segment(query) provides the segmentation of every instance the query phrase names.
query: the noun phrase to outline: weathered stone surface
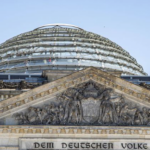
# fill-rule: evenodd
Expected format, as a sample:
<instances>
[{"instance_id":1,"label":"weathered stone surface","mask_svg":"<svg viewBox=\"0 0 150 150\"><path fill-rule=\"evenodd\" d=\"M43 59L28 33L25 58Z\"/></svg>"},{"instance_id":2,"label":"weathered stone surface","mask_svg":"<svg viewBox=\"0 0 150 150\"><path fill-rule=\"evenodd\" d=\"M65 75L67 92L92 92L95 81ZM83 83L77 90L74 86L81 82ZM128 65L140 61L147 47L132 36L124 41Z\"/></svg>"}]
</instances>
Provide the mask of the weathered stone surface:
<instances>
[{"instance_id":1,"label":"weathered stone surface","mask_svg":"<svg viewBox=\"0 0 150 150\"><path fill-rule=\"evenodd\" d=\"M10 126L6 125L2 126L1 124L0 129L0 149L3 150L9 149L18 150L19 148L19 139L23 138L40 139L45 139L49 138L52 139L56 139L56 140L61 138L64 139L76 139L79 141L83 139L87 139L86 142L90 139L96 139L101 141L101 139L106 139L111 141L116 139L118 142L122 140L129 142L136 140L137 143L143 142L145 139L144 143L147 143L147 139L148 141L150 137L150 131L149 127L136 127L132 126L130 127L122 126L124 127L116 126L111 127L109 126L43 126L30 126Z\"/></svg>"},{"instance_id":2,"label":"weathered stone surface","mask_svg":"<svg viewBox=\"0 0 150 150\"><path fill-rule=\"evenodd\" d=\"M72 88L68 88L67 90L62 93L48 105L44 105L41 107L29 107L25 113L21 113L15 114L15 119L19 120L19 124L31 124L35 125L39 124L52 125L109 125L150 125L150 111L148 108L144 107L141 109L129 102L127 102L126 98L122 95L115 93L112 88L106 88L106 86L101 85L91 80L90 81L79 84Z\"/></svg>"},{"instance_id":3,"label":"weathered stone surface","mask_svg":"<svg viewBox=\"0 0 150 150\"><path fill-rule=\"evenodd\" d=\"M64 125L62 124L69 125L122 125L149 125L150 94L149 90L133 84L122 79L100 70L92 67L86 69L72 74L66 77L57 80L50 83L45 84L20 95L16 96L0 102L0 123L8 125L21 124L31 124Z\"/></svg>"}]
</instances>

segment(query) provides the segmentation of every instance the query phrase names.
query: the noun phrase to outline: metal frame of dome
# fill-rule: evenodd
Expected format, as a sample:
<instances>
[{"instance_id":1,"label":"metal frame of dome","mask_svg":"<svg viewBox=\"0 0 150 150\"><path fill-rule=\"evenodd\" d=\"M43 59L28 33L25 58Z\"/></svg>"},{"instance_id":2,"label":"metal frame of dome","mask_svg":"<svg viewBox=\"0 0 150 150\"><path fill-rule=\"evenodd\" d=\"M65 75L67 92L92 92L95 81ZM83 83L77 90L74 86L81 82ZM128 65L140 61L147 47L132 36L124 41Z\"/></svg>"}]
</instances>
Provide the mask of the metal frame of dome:
<instances>
[{"instance_id":1,"label":"metal frame of dome","mask_svg":"<svg viewBox=\"0 0 150 150\"><path fill-rule=\"evenodd\" d=\"M51 27L49 26L56 27L73 27L78 29L83 30L83 29L77 26L69 24L55 23L57 24L47 24L34 29L35 30L41 29L45 27Z\"/></svg>"},{"instance_id":2,"label":"metal frame of dome","mask_svg":"<svg viewBox=\"0 0 150 150\"><path fill-rule=\"evenodd\" d=\"M0 45L0 52L1 56L0 65L0 71L7 72L20 72L23 70L24 72L28 71L31 72L41 71L45 69L67 69L71 68L77 70L90 66L94 66L102 69L111 70L121 71L125 74L132 75L146 75L141 65L139 65L133 57L129 55L129 53L123 49L118 45L108 39L96 34L84 30L76 26L67 24L49 24L37 28L32 31L27 32L14 37L8 40ZM47 61L50 57L51 62L47 63L44 63L45 59ZM51 26L53 28L46 28ZM28 63L25 62L28 61Z\"/></svg>"}]
</instances>

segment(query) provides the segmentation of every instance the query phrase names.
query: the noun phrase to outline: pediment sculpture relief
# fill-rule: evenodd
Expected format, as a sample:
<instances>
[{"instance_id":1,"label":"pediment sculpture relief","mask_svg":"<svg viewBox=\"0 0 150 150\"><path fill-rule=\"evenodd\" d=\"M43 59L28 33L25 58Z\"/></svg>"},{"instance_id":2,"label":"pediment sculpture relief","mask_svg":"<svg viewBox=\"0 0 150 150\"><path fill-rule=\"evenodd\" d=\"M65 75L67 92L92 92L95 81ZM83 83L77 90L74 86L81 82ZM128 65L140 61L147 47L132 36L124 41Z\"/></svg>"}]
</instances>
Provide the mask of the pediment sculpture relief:
<instances>
[{"instance_id":1,"label":"pediment sculpture relief","mask_svg":"<svg viewBox=\"0 0 150 150\"><path fill-rule=\"evenodd\" d=\"M92 81L88 81L90 82L83 83L73 88L69 88L64 92L59 95L55 101L49 104L42 107L30 107L25 113L21 113L15 114L15 119L17 119L20 124L30 124L37 125L41 124L48 125L150 125L150 111L147 107L142 108L134 107L126 101L124 96L116 93L111 88L107 88Z\"/></svg>"}]
</instances>

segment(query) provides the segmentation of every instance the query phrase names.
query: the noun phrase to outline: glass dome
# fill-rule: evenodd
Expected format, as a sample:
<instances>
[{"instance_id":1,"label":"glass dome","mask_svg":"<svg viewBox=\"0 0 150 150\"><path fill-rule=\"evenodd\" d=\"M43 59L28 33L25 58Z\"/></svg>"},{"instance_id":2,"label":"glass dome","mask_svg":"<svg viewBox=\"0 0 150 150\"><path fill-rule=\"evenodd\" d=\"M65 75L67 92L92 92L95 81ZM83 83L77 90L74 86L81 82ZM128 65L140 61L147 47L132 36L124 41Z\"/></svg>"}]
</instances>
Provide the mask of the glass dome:
<instances>
[{"instance_id":1,"label":"glass dome","mask_svg":"<svg viewBox=\"0 0 150 150\"><path fill-rule=\"evenodd\" d=\"M14 37L8 40L0 45L0 72L13 73L42 73L43 70L80 70L86 67L92 66L97 67L103 70L110 71L121 71L125 75L147 75L143 70L142 66L138 64L136 60L126 51L118 45L108 39L96 34L84 30L78 27L73 25L63 24L48 24L35 29L29 32L24 33Z\"/></svg>"}]
</instances>

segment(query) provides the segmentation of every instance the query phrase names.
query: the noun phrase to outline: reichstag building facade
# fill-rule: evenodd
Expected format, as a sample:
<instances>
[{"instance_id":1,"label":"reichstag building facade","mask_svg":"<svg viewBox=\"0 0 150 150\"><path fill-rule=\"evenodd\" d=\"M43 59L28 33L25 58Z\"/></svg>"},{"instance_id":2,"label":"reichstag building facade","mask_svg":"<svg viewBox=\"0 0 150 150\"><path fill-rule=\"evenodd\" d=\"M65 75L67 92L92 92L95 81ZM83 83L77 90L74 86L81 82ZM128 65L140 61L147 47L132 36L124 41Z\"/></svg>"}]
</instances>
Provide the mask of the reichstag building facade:
<instances>
[{"instance_id":1,"label":"reichstag building facade","mask_svg":"<svg viewBox=\"0 0 150 150\"><path fill-rule=\"evenodd\" d=\"M145 149L150 150L150 77L144 71L141 65L125 50L120 46L108 39L97 34L85 30L74 25L64 24L49 24L37 28L33 30L16 36L8 40L0 45L0 150L79 150L125 150L143 150Z\"/></svg>"}]
</instances>

